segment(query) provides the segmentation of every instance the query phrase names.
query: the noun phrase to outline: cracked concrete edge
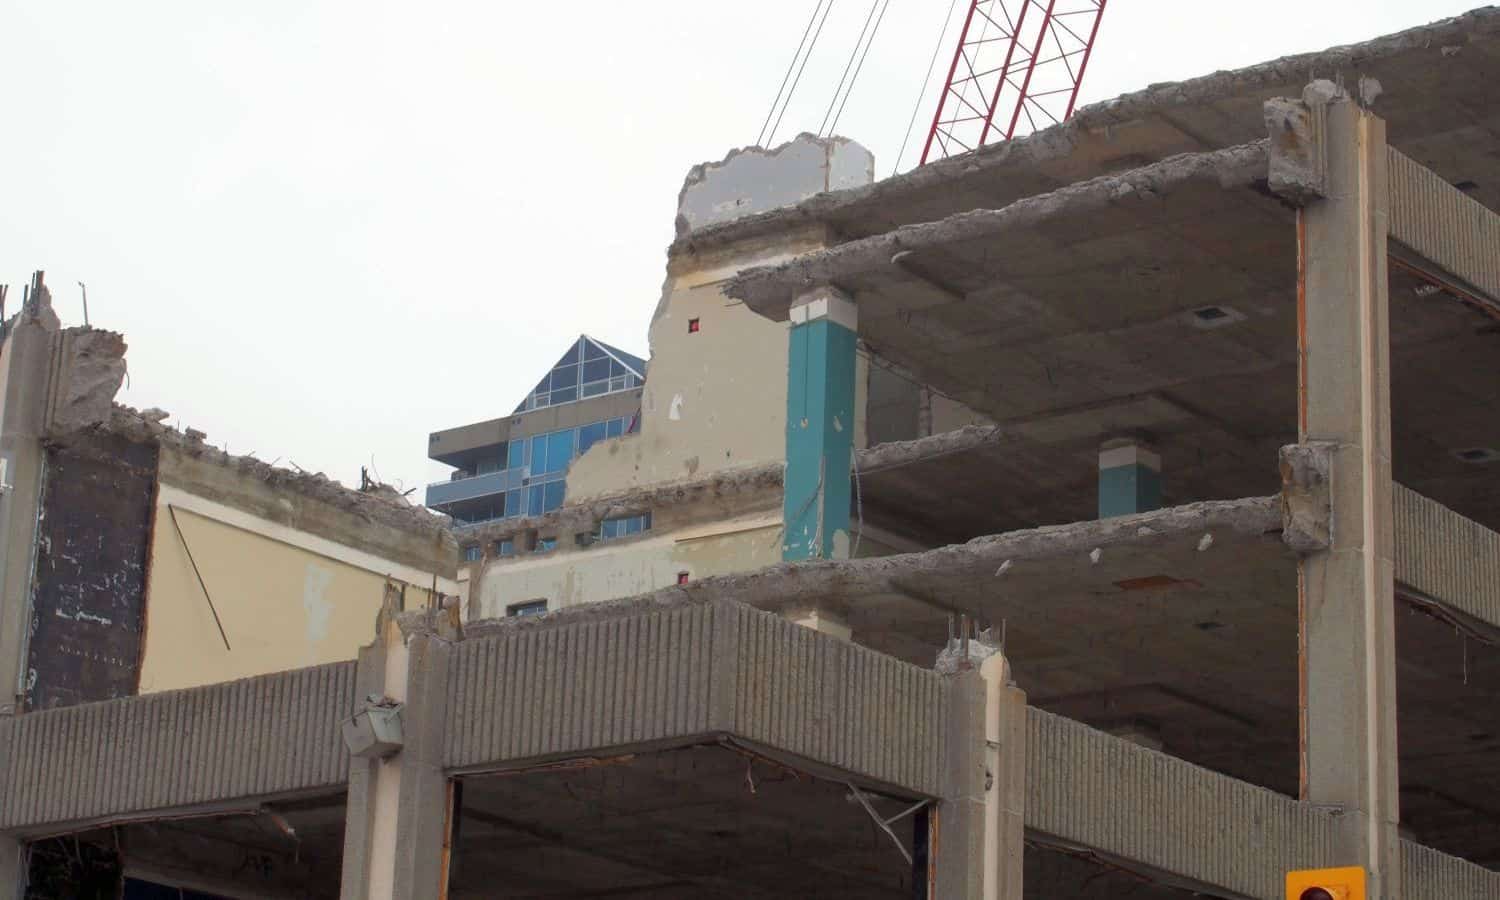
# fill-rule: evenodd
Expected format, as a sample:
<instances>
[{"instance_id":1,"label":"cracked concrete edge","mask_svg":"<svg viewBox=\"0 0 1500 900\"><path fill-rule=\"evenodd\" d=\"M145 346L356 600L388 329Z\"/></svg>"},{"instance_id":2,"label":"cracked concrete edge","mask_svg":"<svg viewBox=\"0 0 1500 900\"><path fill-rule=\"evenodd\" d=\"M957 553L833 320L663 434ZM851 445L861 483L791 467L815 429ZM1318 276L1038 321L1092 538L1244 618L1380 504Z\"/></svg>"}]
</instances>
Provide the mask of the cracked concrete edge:
<instances>
[{"instance_id":1,"label":"cracked concrete edge","mask_svg":"<svg viewBox=\"0 0 1500 900\"><path fill-rule=\"evenodd\" d=\"M1300 553L1309 553L1328 548L1330 543L1332 515L1330 484L1333 452L1336 446L1333 442L1308 442L1286 446L1280 449L1279 458L1282 487L1280 495L1283 524L1283 541L1293 550Z\"/></svg>"},{"instance_id":2,"label":"cracked concrete edge","mask_svg":"<svg viewBox=\"0 0 1500 900\"><path fill-rule=\"evenodd\" d=\"M702 478L665 482L583 498L552 512L537 516L525 516L474 527L454 527L454 534L461 545L468 546L514 537L533 530L566 534L593 530L603 519L634 515L664 508L695 504L708 499L731 496L749 496L781 486L784 466L780 462L728 469Z\"/></svg>"},{"instance_id":3,"label":"cracked concrete edge","mask_svg":"<svg viewBox=\"0 0 1500 900\"><path fill-rule=\"evenodd\" d=\"M355 515L364 520L406 532L416 533L446 542L452 540L448 519L386 493L366 493L346 487L322 473L306 472L277 467L254 457L230 454L206 442L201 433L190 429L183 433L160 422L166 415L158 410L139 411L116 403L107 422L100 423L97 428L130 441L169 448L188 457L237 470L266 484L273 489L293 492Z\"/></svg>"},{"instance_id":4,"label":"cracked concrete edge","mask_svg":"<svg viewBox=\"0 0 1500 900\"><path fill-rule=\"evenodd\" d=\"M126 375L125 357L127 346L122 333L84 326L65 329L57 333L54 357L58 370L51 380L46 421L46 433L49 438L61 437L108 421L112 413L113 401Z\"/></svg>"},{"instance_id":5,"label":"cracked concrete edge","mask_svg":"<svg viewBox=\"0 0 1500 900\"><path fill-rule=\"evenodd\" d=\"M1079 108L1068 121L1013 140L989 144L975 151L936 161L867 186L815 196L798 204L707 227L678 238L669 249L669 257L688 255L712 247L783 230L796 224L819 222L839 212L869 204L901 201L966 177L990 170L1032 167L1070 155L1082 134L1107 130L1194 103L1210 103L1240 94L1282 90L1296 94L1309 79L1336 76L1412 49L1460 47L1476 38L1500 34L1500 7L1491 6L1363 42L1278 58L1236 70L1220 71L1178 82L1158 84Z\"/></svg>"},{"instance_id":6,"label":"cracked concrete edge","mask_svg":"<svg viewBox=\"0 0 1500 900\"><path fill-rule=\"evenodd\" d=\"M1250 187L1267 176L1269 141L1264 140L1221 150L1177 155L1124 173L1104 175L1016 201L998 210L981 209L964 212L934 222L918 223L801 256L780 265L750 268L728 281L725 293L774 320L785 319L792 296L812 284L834 284L855 273L891 266L893 255L988 237L1017 229L1032 228L1061 216L1087 214L1130 198L1160 197L1187 183L1210 182L1225 188Z\"/></svg>"},{"instance_id":7,"label":"cracked concrete edge","mask_svg":"<svg viewBox=\"0 0 1500 900\"><path fill-rule=\"evenodd\" d=\"M753 572L716 576L631 597L569 607L537 616L482 620L468 624L466 634L478 636L633 616L693 604L733 601L778 611L787 603L884 593L904 593L901 583L927 575L951 576L967 572L988 576L1006 562L1055 559L1118 546L1145 546L1185 536L1225 530L1271 539L1283 526L1278 496L1194 503L1130 516L1036 528L977 538L966 543L913 553L849 560L815 561L776 564Z\"/></svg>"}]
</instances>

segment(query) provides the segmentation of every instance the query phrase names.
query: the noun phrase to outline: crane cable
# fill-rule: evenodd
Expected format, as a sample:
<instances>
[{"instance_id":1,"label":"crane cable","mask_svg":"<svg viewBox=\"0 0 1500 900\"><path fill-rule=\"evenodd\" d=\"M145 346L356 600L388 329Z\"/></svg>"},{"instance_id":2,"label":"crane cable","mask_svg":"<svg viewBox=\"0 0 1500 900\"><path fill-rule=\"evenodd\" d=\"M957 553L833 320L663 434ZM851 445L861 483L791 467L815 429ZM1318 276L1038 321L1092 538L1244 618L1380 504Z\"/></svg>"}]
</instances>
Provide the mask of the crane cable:
<instances>
[{"instance_id":1,"label":"crane cable","mask_svg":"<svg viewBox=\"0 0 1500 900\"><path fill-rule=\"evenodd\" d=\"M767 134L764 123L756 142L756 146L764 146L772 142L799 83L809 58L814 50L835 0L827 0L826 8L823 0L818 0L802 39L783 79L782 87L785 87L787 77L791 75L792 68L797 67L796 75L792 80L791 87L782 102L782 90L779 89L771 110L766 119L769 124L774 113L775 123ZM817 20L816 30L812 31L811 43L807 43L808 31L813 29L813 20ZM782 103L780 113L776 113L776 106L778 102ZM797 66L797 59L801 55L801 65ZM806 44L806 55L801 53ZM817 18L821 9L822 19Z\"/></svg>"},{"instance_id":2,"label":"crane cable","mask_svg":"<svg viewBox=\"0 0 1500 900\"><path fill-rule=\"evenodd\" d=\"M873 29L856 66L848 88L828 130L827 136L831 137L836 132L839 119L840 119L846 103L853 91L863 67L864 62L882 23L886 12L890 4L890 0L883 0L879 14L876 18Z\"/></svg>"},{"instance_id":3,"label":"crane cable","mask_svg":"<svg viewBox=\"0 0 1500 900\"><path fill-rule=\"evenodd\" d=\"M880 0L872 0L871 7L844 69L824 117L820 125L817 133L822 136L841 94L844 90L845 83L854 64L857 55L873 20Z\"/></svg>"},{"instance_id":4,"label":"crane cable","mask_svg":"<svg viewBox=\"0 0 1500 900\"><path fill-rule=\"evenodd\" d=\"M930 82L936 61L943 45L950 25L952 16L958 0L950 0L950 4L932 54L928 69L923 81L922 86L912 112L906 132L892 172L893 177L899 172L901 161L908 145L912 130Z\"/></svg>"}]
</instances>

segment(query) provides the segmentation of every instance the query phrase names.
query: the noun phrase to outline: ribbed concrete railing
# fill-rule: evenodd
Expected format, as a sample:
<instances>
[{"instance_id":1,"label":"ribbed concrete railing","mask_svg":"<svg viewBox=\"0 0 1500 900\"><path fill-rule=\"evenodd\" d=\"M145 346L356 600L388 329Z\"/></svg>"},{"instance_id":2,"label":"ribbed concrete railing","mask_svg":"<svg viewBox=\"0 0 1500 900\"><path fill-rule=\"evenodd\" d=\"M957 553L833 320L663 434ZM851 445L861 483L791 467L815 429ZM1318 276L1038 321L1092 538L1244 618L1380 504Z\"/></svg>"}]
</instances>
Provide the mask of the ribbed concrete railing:
<instances>
[{"instance_id":1,"label":"ribbed concrete railing","mask_svg":"<svg viewBox=\"0 0 1500 900\"><path fill-rule=\"evenodd\" d=\"M1465 194L1437 174L1393 149L1388 147L1389 227L1391 236L1434 263L1488 295L1491 301L1500 300L1500 216Z\"/></svg>"},{"instance_id":2,"label":"ribbed concrete railing","mask_svg":"<svg viewBox=\"0 0 1500 900\"><path fill-rule=\"evenodd\" d=\"M1028 709L1028 784L1026 828L1193 883L1221 887L1239 895L1277 900L1283 896L1285 871L1323 864L1332 859L1335 834L1332 818L1290 798L1141 747L1070 720L1034 708Z\"/></svg>"},{"instance_id":3,"label":"ribbed concrete railing","mask_svg":"<svg viewBox=\"0 0 1500 900\"><path fill-rule=\"evenodd\" d=\"M1402 898L1439 898L1443 900L1494 900L1500 896L1500 873L1476 865L1404 839L1400 846L1402 873Z\"/></svg>"},{"instance_id":4,"label":"ribbed concrete railing","mask_svg":"<svg viewBox=\"0 0 1500 900\"><path fill-rule=\"evenodd\" d=\"M517 628L508 634L466 641L455 647L451 668L447 764L456 768L497 766L515 761L728 735L889 785L931 797L941 793L943 749L948 717L947 686L939 675L738 604L718 602L550 627Z\"/></svg>"},{"instance_id":5,"label":"ribbed concrete railing","mask_svg":"<svg viewBox=\"0 0 1500 900\"><path fill-rule=\"evenodd\" d=\"M26 714L0 723L0 829L44 830L60 823L84 823L202 804L342 787L347 779L349 758L337 724L354 709L355 664L348 662L292 671L210 686Z\"/></svg>"},{"instance_id":6,"label":"ribbed concrete railing","mask_svg":"<svg viewBox=\"0 0 1500 900\"><path fill-rule=\"evenodd\" d=\"M1394 487L1393 500L1395 527L1395 580L1430 598L1491 625L1500 627L1500 535L1399 484Z\"/></svg>"}]
</instances>

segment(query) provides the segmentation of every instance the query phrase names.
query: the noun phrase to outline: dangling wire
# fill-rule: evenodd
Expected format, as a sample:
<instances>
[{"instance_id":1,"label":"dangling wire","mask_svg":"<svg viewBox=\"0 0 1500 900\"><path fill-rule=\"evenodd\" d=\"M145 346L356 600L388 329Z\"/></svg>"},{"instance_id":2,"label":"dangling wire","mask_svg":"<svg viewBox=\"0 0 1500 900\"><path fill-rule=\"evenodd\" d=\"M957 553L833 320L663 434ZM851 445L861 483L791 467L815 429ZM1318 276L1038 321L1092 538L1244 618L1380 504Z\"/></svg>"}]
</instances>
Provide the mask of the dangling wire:
<instances>
[{"instance_id":1,"label":"dangling wire","mask_svg":"<svg viewBox=\"0 0 1500 900\"><path fill-rule=\"evenodd\" d=\"M849 84L832 123L829 127L827 136L831 136L836 132L838 123L848 99L854 89L866 58L889 6L891 0L884 0L874 25Z\"/></svg>"},{"instance_id":2,"label":"dangling wire","mask_svg":"<svg viewBox=\"0 0 1500 900\"><path fill-rule=\"evenodd\" d=\"M925 76L915 105L899 152L892 172L893 176L899 172L901 161L907 148L914 124L929 85L936 61L943 45L957 1L950 0L950 4L941 29Z\"/></svg>"}]
</instances>

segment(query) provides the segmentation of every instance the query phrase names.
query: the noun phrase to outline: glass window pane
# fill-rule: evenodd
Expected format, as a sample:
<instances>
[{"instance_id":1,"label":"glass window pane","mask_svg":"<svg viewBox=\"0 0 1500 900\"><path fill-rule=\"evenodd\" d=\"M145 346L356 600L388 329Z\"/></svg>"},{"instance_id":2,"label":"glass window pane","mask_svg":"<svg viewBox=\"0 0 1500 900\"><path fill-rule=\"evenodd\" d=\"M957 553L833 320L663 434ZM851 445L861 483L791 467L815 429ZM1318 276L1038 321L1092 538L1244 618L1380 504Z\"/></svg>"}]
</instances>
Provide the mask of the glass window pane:
<instances>
[{"instance_id":1,"label":"glass window pane","mask_svg":"<svg viewBox=\"0 0 1500 900\"><path fill-rule=\"evenodd\" d=\"M627 374L626 369L616 361L610 360L609 373L612 378L617 377L622 377Z\"/></svg>"},{"instance_id":2,"label":"glass window pane","mask_svg":"<svg viewBox=\"0 0 1500 900\"><path fill-rule=\"evenodd\" d=\"M625 433L630 434L636 433L639 429L639 414L628 418L621 418L624 425Z\"/></svg>"},{"instance_id":3,"label":"glass window pane","mask_svg":"<svg viewBox=\"0 0 1500 900\"><path fill-rule=\"evenodd\" d=\"M502 557L514 556L514 539L504 539L499 542L498 551L498 555Z\"/></svg>"},{"instance_id":4,"label":"glass window pane","mask_svg":"<svg viewBox=\"0 0 1500 900\"><path fill-rule=\"evenodd\" d=\"M625 534L638 534L641 530L641 521L639 516L633 516L625 520Z\"/></svg>"},{"instance_id":5,"label":"glass window pane","mask_svg":"<svg viewBox=\"0 0 1500 900\"><path fill-rule=\"evenodd\" d=\"M512 517L520 514L520 510L521 490L512 490L505 493L504 502L504 511L503 515L506 517Z\"/></svg>"},{"instance_id":6,"label":"glass window pane","mask_svg":"<svg viewBox=\"0 0 1500 900\"><path fill-rule=\"evenodd\" d=\"M571 387L578 383L578 366L571 366L555 368L551 373L552 389Z\"/></svg>"},{"instance_id":7,"label":"glass window pane","mask_svg":"<svg viewBox=\"0 0 1500 900\"><path fill-rule=\"evenodd\" d=\"M596 383L586 384L582 387L581 394L584 397L589 397L601 395L607 392L608 388L607 382L594 382Z\"/></svg>"},{"instance_id":8,"label":"glass window pane","mask_svg":"<svg viewBox=\"0 0 1500 900\"><path fill-rule=\"evenodd\" d=\"M585 383L604 380L608 379L610 361L605 359L585 361L582 368L582 379Z\"/></svg>"},{"instance_id":9,"label":"glass window pane","mask_svg":"<svg viewBox=\"0 0 1500 900\"><path fill-rule=\"evenodd\" d=\"M579 445L578 452L581 457L593 444L606 438L606 424L602 421L583 426L579 430Z\"/></svg>"},{"instance_id":10,"label":"glass window pane","mask_svg":"<svg viewBox=\"0 0 1500 900\"><path fill-rule=\"evenodd\" d=\"M606 358L604 351L590 342L584 341L584 360L590 360Z\"/></svg>"},{"instance_id":11,"label":"glass window pane","mask_svg":"<svg viewBox=\"0 0 1500 900\"><path fill-rule=\"evenodd\" d=\"M619 437L623 432L623 421L619 418L610 420L606 424L606 431L607 437Z\"/></svg>"},{"instance_id":12,"label":"glass window pane","mask_svg":"<svg viewBox=\"0 0 1500 900\"><path fill-rule=\"evenodd\" d=\"M507 468L519 468L525 464L525 455L526 441L523 439L510 442L507 449Z\"/></svg>"},{"instance_id":13,"label":"glass window pane","mask_svg":"<svg viewBox=\"0 0 1500 900\"><path fill-rule=\"evenodd\" d=\"M642 530L651 530L652 514L648 511L642 515Z\"/></svg>"},{"instance_id":14,"label":"glass window pane","mask_svg":"<svg viewBox=\"0 0 1500 900\"><path fill-rule=\"evenodd\" d=\"M543 485L533 485L528 489L527 506L526 514L529 516L534 516L542 514L543 508Z\"/></svg>"},{"instance_id":15,"label":"glass window pane","mask_svg":"<svg viewBox=\"0 0 1500 900\"><path fill-rule=\"evenodd\" d=\"M529 465L531 473L535 475L546 471L547 453L547 435L536 435L530 439Z\"/></svg>"},{"instance_id":16,"label":"glass window pane","mask_svg":"<svg viewBox=\"0 0 1500 900\"><path fill-rule=\"evenodd\" d=\"M557 481L543 485L543 512L549 512L562 507L565 495L565 482Z\"/></svg>"},{"instance_id":17,"label":"glass window pane","mask_svg":"<svg viewBox=\"0 0 1500 900\"><path fill-rule=\"evenodd\" d=\"M579 359L581 339L573 344L559 362L559 365L576 363Z\"/></svg>"},{"instance_id":18,"label":"glass window pane","mask_svg":"<svg viewBox=\"0 0 1500 900\"><path fill-rule=\"evenodd\" d=\"M575 432L571 429L550 433L547 437L547 468L539 470L533 467L534 472L538 471L547 473L564 471L572 458Z\"/></svg>"},{"instance_id":19,"label":"glass window pane","mask_svg":"<svg viewBox=\"0 0 1500 900\"><path fill-rule=\"evenodd\" d=\"M551 395L551 403L554 405L573 401L577 399L577 391L576 387L567 387L569 388L554 390Z\"/></svg>"},{"instance_id":20,"label":"glass window pane","mask_svg":"<svg viewBox=\"0 0 1500 900\"><path fill-rule=\"evenodd\" d=\"M551 390L552 386L551 379L551 372L540 381L534 389L534 392L539 393L544 393Z\"/></svg>"}]
</instances>

